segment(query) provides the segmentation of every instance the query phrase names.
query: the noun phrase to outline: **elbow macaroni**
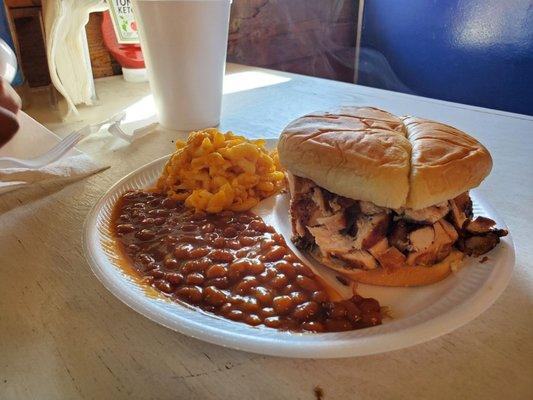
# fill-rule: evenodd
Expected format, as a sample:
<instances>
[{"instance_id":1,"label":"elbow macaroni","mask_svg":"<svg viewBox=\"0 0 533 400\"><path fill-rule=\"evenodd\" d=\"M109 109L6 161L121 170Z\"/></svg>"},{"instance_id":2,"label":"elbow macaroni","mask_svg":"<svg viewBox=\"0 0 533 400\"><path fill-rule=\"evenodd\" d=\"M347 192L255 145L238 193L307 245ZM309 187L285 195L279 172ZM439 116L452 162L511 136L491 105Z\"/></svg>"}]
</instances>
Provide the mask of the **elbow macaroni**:
<instances>
[{"instance_id":1,"label":"elbow macaroni","mask_svg":"<svg viewBox=\"0 0 533 400\"><path fill-rule=\"evenodd\" d=\"M276 152L269 152L264 148L265 140L251 140L235 135L231 132L223 133L214 128L191 132L186 143L181 141L176 143L177 150L168 161L156 186L157 190L165 192L174 199L184 201L186 206L201 211L215 213L223 210L242 211L248 210L258 204L259 201L280 191L286 185Z\"/></svg>"}]
</instances>

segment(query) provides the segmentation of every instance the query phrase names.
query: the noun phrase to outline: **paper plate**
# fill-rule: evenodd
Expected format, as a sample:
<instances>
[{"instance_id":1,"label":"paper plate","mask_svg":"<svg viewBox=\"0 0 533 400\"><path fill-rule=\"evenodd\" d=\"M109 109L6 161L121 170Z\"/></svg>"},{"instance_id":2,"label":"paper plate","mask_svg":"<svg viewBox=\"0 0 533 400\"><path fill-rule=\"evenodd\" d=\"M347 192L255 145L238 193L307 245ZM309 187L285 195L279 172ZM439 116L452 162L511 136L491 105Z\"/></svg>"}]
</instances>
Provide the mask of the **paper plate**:
<instances>
[{"instance_id":1,"label":"paper plate","mask_svg":"<svg viewBox=\"0 0 533 400\"><path fill-rule=\"evenodd\" d=\"M159 324L192 337L212 343L245 351L270 355L289 357L322 358L346 357L379 353L402 348L424 342L450 332L475 318L490 306L504 290L509 281L514 264L514 249L511 236L504 237L499 245L487 255L489 259L481 264L478 258L467 258L460 270L439 283L419 288L392 288L358 285L358 292L365 297L374 297L390 309L392 318L385 319L383 325L354 331L333 333L295 333L280 331L264 327L255 327L221 318L172 301L162 296L149 294L144 286L124 272L117 255L109 244L112 240L109 230L109 222L113 206L120 195L130 189L146 188L155 182L169 156L148 163L116 183L98 202L89 214L85 224L84 243L87 259L94 273L110 292L134 310ZM265 220L288 239L292 235L288 214L288 195L280 195L265 201L257 211ZM471 194L475 213L494 219L500 228L506 228L504 221L474 190ZM304 258L298 250L292 247L297 255Z\"/></svg>"}]
</instances>

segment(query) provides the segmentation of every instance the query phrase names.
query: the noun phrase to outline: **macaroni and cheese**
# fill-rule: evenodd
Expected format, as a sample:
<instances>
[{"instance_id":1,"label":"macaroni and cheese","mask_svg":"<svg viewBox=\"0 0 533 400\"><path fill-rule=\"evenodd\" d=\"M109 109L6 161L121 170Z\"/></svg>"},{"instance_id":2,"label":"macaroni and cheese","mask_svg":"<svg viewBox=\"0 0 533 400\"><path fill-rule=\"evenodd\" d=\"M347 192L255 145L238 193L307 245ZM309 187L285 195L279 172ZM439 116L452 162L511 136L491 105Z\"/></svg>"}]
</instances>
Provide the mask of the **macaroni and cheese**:
<instances>
[{"instance_id":1,"label":"macaroni and cheese","mask_svg":"<svg viewBox=\"0 0 533 400\"><path fill-rule=\"evenodd\" d=\"M223 210L242 211L248 210L257 205L259 201L280 191L285 185L284 174L281 170L276 152L270 152L266 149L264 140L249 140L242 136L235 135L231 132L223 133L214 128L191 132L186 142L176 142L177 149L166 165L157 183L157 189L164 192L174 199L184 201L186 206L201 211L215 213Z\"/></svg>"}]
</instances>

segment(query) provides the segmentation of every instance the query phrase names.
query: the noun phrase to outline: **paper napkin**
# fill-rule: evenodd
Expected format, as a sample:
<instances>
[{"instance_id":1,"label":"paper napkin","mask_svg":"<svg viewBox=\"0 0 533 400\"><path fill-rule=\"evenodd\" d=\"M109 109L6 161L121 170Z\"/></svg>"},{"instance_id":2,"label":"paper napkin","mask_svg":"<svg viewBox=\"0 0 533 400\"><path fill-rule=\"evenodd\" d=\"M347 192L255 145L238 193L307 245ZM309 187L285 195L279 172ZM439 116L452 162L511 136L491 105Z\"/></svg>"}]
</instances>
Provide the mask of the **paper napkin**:
<instances>
[{"instance_id":1,"label":"paper napkin","mask_svg":"<svg viewBox=\"0 0 533 400\"><path fill-rule=\"evenodd\" d=\"M0 194L4 193L39 182L54 180L74 180L82 178L107 168L94 162L89 156L76 149L72 149L64 157L57 161L39 169L15 168L0 168ZM10 142L0 149L0 157L6 156L27 159L36 157L56 145L61 139L53 133L21 111L20 116L20 123L21 127L19 131Z\"/></svg>"}]
</instances>

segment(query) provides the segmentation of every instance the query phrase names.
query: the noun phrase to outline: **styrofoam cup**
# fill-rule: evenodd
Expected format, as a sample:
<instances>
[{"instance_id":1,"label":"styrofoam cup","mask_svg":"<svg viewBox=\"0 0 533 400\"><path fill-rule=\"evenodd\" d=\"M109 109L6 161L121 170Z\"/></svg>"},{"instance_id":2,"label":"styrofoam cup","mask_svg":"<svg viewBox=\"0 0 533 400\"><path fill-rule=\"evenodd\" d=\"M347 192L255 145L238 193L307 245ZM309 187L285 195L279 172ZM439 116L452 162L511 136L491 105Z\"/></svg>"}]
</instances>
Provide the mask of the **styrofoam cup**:
<instances>
[{"instance_id":1,"label":"styrofoam cup","mask_svg":"<svg viewBox=\"0 0 533 400\"><path fill-rule=\"evenodd\" d=\"M133 0L134 11L138 26L143 54L146 62L151 89L154 97L159 123L166 128L176 130L194 130L218 125L220 120L222 97L222 89L225 66L231 0Z\"/></svg>"}]
</instances>

